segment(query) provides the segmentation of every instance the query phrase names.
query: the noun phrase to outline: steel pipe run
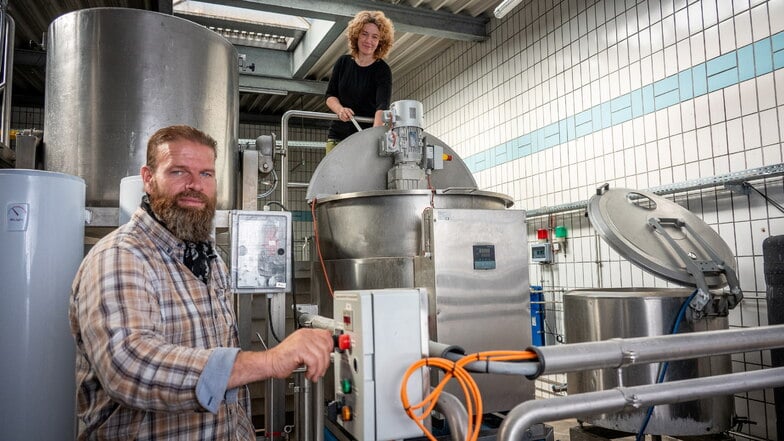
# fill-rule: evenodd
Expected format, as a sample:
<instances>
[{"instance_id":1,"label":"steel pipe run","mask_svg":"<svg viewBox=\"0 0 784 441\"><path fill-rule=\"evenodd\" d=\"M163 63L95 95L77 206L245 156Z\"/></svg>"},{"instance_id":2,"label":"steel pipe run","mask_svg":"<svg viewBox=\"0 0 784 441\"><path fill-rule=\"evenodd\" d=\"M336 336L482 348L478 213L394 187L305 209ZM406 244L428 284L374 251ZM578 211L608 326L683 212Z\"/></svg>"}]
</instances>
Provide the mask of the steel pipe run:
<instances>
[{"instance_id":1,"label":"steel pipe run","mask_svg":"<svg viewBox=\"0 0 784 441\"><path fill-rule=\"evenodd\" d=\"M462 441L466 439L468 420L467 412L461 401L455 396L447 392L442 391L435 406L435 410L443 414L448 422L452 441Z\"/></svg>"},{"instance_id":2,"label":"steel pipe run","mask_svg":"<svg viewBox=\"0 0 784 441\"><path fill-rule=\"evenodd\" d=\"M542 375L582 371L594 369L613 368L663 361L670 361L784 347L784 325L777 325L750 328L697 332L669 335L605 340L603 341L528 348L538 355L540 371L535 374L534 378Z\"/></svg>"},{"instance_id":3,"label":"steel pipe run","mask_svg":"<svg viewBox=\"0 0 784 441\"><path fill-rule=\"evenodd\" d=\"M784 386L784 367L745 372L631 387L622 387L604 391L586 393L541 400L533 400L522 403L511 410L499 429L498 440L509 441L523 439L529 428L535 424L562 419L643 408L662 404L677 403L719 396L723 396L745 391Z\"/></svg>"},{"instance_id":4,"label":"steel pipe run","mask_svg":"<svg viewBox=\"0 0 784 441\"><path fill-rule=\"evenodd\" d=\"M281 120L281 149L279 152L281 155L281 173L280 177L281 189L281 203L287 205L288 193L288 122L293 117L300 117L308 119L333 120L339 120L338 116L333 113L314 112L310 111L291 110L284 113ZM355 120L365 123L373 123L375 119L367 117L355 117Z\"/></svg>"}]
</instances>

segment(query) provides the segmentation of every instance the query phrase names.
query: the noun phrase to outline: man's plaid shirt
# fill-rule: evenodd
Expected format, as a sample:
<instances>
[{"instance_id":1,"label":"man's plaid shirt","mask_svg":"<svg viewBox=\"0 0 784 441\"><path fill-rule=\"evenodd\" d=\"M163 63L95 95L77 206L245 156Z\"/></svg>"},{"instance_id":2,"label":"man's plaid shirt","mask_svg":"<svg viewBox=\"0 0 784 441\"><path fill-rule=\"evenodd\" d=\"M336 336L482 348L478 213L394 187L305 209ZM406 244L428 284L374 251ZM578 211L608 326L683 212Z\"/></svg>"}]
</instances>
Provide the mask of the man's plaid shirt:
<instances>
[{"instance_id":1,"label":"man's plaid shirt","mask_svg":"<svg viewBox=\"0 0 784 441\"><path fill-rule=\"evenodd\" d=\"M98 242L84 259L73 283L69 316L77 350L76 364L77 412L84 424L78 439L127 440L181 439L186 440L254 440L255 436L249 414L249 401L246 387L225 391L238 344L237 330L230 300L229 282L225 265L219 257L211 259L211 281L205 285L183 263L184 244L143 210L138 208L129 222Z\"/></svg>"}]
</instances>

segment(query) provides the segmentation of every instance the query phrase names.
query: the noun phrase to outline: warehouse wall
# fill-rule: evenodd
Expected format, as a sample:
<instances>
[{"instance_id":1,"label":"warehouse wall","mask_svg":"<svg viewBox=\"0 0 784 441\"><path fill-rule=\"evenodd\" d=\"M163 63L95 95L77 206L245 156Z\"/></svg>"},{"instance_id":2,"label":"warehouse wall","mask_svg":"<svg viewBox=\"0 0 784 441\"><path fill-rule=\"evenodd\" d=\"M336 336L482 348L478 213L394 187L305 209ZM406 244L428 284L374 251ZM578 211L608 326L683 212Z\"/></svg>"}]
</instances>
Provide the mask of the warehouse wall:
<instances>
[{"instance_id":1,"label":"warehouse wall","mask_svg":"<svg viewBox=\"0 0 784 441\"><path fill-rule=\"evenodd\" d=\"M442 139L464 158L482 188L512 195L518 208L530 210L587 200L600 185L644 189L702 179L782 163L784 117L784 0L756 1L533 1L526 2L501 20L490 20L488 42L460 42L404 77L394 79L393 99L415 99L424 103L426 130ZM718 187L669 196L702 217L733 249L745 298L741 306L730 312L731 327L767 325L761 242L770 235L784 234L784 214L756 193L745 195ZM530 282L543 285L546 291L548 344L563 334L561 295L569 289L588 287L651 287L672 286L631 265L600 240L581 211L577 211L533 218L528 221L528 242L534 242L536 229L564 225L569 231L568 243L552 265L530 264ZM743 432L764 439L775 439L776 429L771 390L737 395L736 414L750 418L757 424L744 426ZM733 355L733 371L754 370L771 365L768 352ZM784 203L781 177L752 181L754 186L773 200ZM538 395L551 396L550 383L539 382ZM565 383L565 376L555 376L550 382Z\"/></svg>"}]
</instances>

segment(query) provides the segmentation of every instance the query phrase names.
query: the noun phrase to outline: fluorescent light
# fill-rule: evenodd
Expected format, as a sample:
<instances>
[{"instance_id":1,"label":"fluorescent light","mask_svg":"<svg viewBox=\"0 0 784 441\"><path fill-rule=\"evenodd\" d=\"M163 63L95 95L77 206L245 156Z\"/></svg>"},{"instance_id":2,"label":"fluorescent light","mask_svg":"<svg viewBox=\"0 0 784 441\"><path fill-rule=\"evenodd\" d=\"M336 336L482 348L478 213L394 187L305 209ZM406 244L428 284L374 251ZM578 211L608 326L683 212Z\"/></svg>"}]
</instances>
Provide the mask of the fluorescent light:
<instances>
[{"instance_id":1,"label":"fluorescent light","mask_svg":"<svg viewBox=\"0 0 784 441\"><path fill-rule=\"evenodd\" d=\"M499 19L504 17L506 15L513 9L520 4L524 0L505 0L495 8L494 12L494 16Z\"/></svg>"},{"instance_id":2,"label":"fluorescent light","mask_svg":"<svg viewBox=\"0 0 784 441\"><path fill-rule=\"evenodd\" d=\"M288 94L288 92L284 90L263 88L244 86L239 88L239 92L262 94L279 95L284 96Z\"/></svg>"}]
</instances>

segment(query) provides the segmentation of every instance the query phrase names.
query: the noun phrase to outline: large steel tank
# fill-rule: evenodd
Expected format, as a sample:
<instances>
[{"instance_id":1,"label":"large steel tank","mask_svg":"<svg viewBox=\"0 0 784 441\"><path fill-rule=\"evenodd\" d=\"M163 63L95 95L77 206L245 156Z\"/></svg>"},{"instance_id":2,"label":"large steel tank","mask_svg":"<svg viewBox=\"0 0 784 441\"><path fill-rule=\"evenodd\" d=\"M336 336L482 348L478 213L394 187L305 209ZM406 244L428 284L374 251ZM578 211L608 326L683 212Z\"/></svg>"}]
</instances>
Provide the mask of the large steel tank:
<instances>
[{"instance_id":1,"label":"large steel tank","mask_svg":"<svg viewBox=\"0 0 784 441\"><path fill-rule=\"evenodd\" d=\"M169 125L182 124L195 126L218 140L217 175L219 180L218 209L229 209L235 206L238 163L237 146L238 114L238 53L225 38L193 22L161 13L123 8L97 8L80 10L61 16L50 24L47 39L47 59L44 133L46 169L80 176L87 182L87 206L118 206L120 182L123 177L139 174L139 169L146 161L146 141L158 129Z\"/></svg>"},{"instance_id":2,"label":"large steel tank","mask_svg":"<svg viewBox=\"0 0 784 441\"><path fill-rule=\"evenodd\" d=\"M314 205L318 249L312 256L320 255L323 262L314 261L312 292L317 295L321 314L331 314L332 300L323 275L324 271L333 290L353 290L426 287L429 291L430 339L461 346L469 352L526 347L531 344L531 335L527 270L527 249L524 245L525 213L521 210L507 210L514 203L507 195L478 190L469 170L452 150L432 135L426 135L429 142L441 145L453 159L440 170L432 171L432 189L387 190L387 172L393 164L392 158L377 155L378 143L385 129L378 127L352 135L326 156L314 173L308 191L308 198ZM534 398L533 381L478 374L474 377L481 388L485 412L509 410L521 401ZM449 391L462 396L458 387Z\"/></svg>"},{"instance_id":3,"label":"large steel tank","mask_svg":"<svg viewBox=\"0 0 784 441\"><path fill-rule=\"evenodd\" d=\"M729 294L711 294L709 288L720 288L729 284L731 294L737 288L737 298L742 297L736 284L734 256L725 242L711 227L681 205L648 192L628 189L603 187L588 202L588 216L592 225L610 247L641 269L687 288L604 288L573 290L564 295L564 318L567 342L575 343L703 331L728 329L728 309L734 306ZM644 433L653 435L694 436L720 433L731 428L734 411L734 399L729 395L710 399L655 406ZM646 364L613 369L568 373L568 390L570 394L658 383L660 364ZM669 362L663 382L732 373L730 355ZM641 429L648 408L628 412L592 416L585 420L598 426L636 434ZM699 302L700 298L711 298L703 306ZM681 307L684 312L679 318Z\"/></svg>"},{"instance_id":4,"label":"large steel tank","mask_svg":"<svg viewBox=\"0 0 784 441\"><path fill-rule=\"evenodd\" d=\"M628 338L665 335L670 334L682 304L687 300L693 290L676 288L619 288L615 289L583 289L570 291L564 295L564 316L566 339L569 343L600 341L616 338ZM733 396L726 396L674 404L655 406L645 432L652 435L694 436L716 434L727 430L731 427L734 410ZM576 372L567 374L568 390L569 394L606 390L621 386L629 387L657 383L659 363L627 366L619 371L610 369ZM665 382L732 373L730 355L717 356L669 362ZM644 419L648 408L623 413L594 415L583 420L598 426L630 433L637 433ZM710 316L697 321L683 319L678 333L722 330L728 328L728 317Z\"/></svg>"},{"instance_id":5,"label":"large steel tank","mask_svg":"<svg viewBox=\"0 0 784 441\"><path fill-rule=\"evenodd\" d=\"M0 367L0 388L4 392L0 403L0 431L2 439L11 441L73 439L75 434L75 349L68 322L68 307L71 284L83 256L85 182L78 177L57 173L34 170L2 169L0 173L0 205L3 209L3 217L0 221L0 277L3 286L0 292L0 353L4 354Z\"/></svg>"}]
</instances>

